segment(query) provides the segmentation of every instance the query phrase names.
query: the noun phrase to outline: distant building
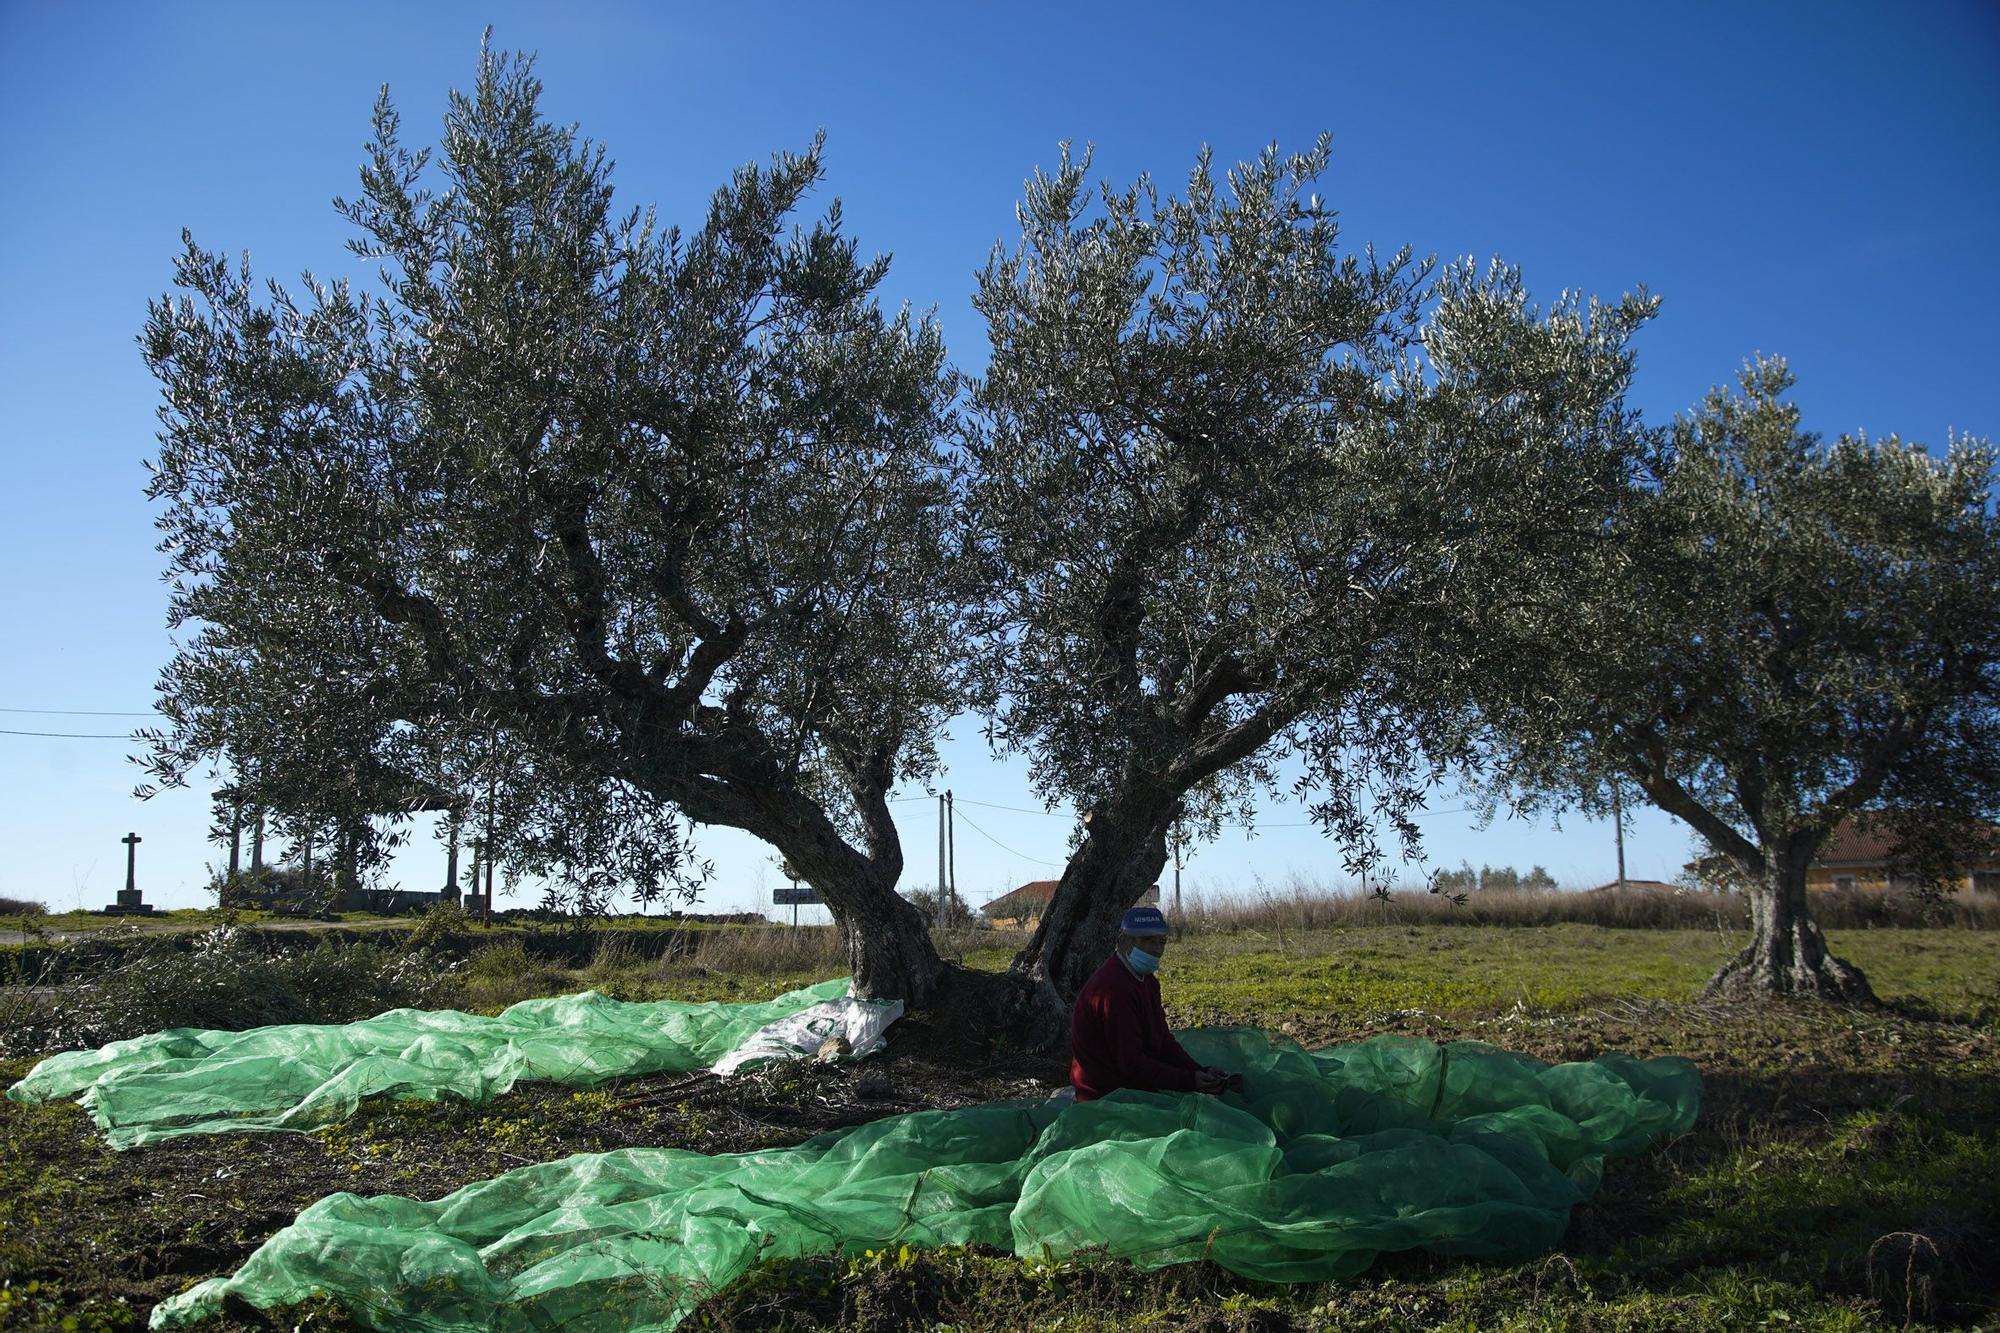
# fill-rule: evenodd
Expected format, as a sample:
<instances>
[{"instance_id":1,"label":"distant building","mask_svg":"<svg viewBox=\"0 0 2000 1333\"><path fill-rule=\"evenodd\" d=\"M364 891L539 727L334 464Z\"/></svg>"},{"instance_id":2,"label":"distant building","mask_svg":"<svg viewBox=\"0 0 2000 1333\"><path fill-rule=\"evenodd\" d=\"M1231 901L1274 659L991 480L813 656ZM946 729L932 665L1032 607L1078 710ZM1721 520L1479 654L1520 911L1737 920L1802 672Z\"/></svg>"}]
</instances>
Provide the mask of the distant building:
<instances>
[{"instance_id":1,"label":"distant building","mask_svg":"<svg viewBox=\"0 0 2000 1333\"><path fill-rule=\"evenodd\" d=\"M1628 879L1621 885L1617 880L1592 888L1590 892L1610 892L1622 890L1655 893L1679 894L1685 891L1682 886L1667 882L1637 879Z\"/></svg>"},{"instance_id":2,"label":"distant building","mask_svg":"<svg viewBox=\"0 0 2000 1333\"><path fill-rule=\"evenodd\" d=\"M1901 848L1894 811L1853 815L1837 826L1808 870L1808 889L1882 891L1906 883L1899 866ZM1965 820L1955 851L1967 868L1965 876L1954 887L1987 893L2000 893L2000 825L1977 820Z\"/></svg>"},{"instance_id":3,"label":"distant building","mask_svg":"<svg viewBox=\"0 0 2000 1333\"><path fill-rule=\"evenodd\" d=\"M998 928L1032 930L1037 928L1058 887L1059 880L1037 880L1025 884L985 905L981 910L988 924ZM1132 905L1158 905L1160 888L1156 883Z\"/></svg>"},{"instance_id":4,"label":"distant building","mask_svg":"<svg viewBox=\"0 0 2000 1333\"><path fill-rule=\"evenodd\" d=\"M1848 817L1837 826L1807 870L1807 888L1812 891L1884 892L1894 887L1906 887L1912 881L1904 866L1894 811L1876 811ZM1955 849L1965 874L1953 887L1979 893L2000 893L2000 825L1973 819L1960 821L1960 845ZM1738 876L1728 858L1717 853L1687 864L1687 870L1700 883L1736 889Z\"/></svg>"}]
</instances>

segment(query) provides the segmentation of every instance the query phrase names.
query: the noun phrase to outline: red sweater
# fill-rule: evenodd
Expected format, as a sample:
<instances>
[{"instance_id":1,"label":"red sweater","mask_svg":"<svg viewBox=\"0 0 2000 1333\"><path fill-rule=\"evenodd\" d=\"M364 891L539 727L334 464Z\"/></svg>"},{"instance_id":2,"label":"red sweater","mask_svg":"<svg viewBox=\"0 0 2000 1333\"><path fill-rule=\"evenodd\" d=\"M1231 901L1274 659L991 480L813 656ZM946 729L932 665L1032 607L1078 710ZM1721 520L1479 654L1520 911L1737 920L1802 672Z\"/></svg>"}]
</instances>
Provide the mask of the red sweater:
<instances>
[{"instance_id":1,"label":"red sweater","mask_svg":"<svg viewBox=\"0 0 2000 1333\"><path fill-rule=\"evenodd\" d=\"M1078 1102L1099 1098L1117 1089L1194 1091L1200 1065L1185 1052L1168 1029L1156 977L1135 975L1115 953L1093 973L1077 997L1072 1014L1072 1080Z\"/></svg>"}]
</instances>

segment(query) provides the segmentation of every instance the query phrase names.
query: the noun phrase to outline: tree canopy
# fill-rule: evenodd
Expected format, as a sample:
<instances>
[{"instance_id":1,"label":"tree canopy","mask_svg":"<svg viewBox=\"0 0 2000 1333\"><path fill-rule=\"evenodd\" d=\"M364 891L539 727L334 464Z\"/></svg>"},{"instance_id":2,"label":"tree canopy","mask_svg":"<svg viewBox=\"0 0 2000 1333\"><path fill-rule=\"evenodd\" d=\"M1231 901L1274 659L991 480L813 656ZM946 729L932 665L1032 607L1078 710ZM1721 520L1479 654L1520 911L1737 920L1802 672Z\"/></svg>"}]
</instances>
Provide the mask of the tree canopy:
<instances>
[{"instance_id":1,"label":"tree canopy","mask_svg":"<svg viewBox=\"0 0 2000 1333\"><path fill-rule=\"evenodd\" d=\"M588 894L628 883L647 899L698 879L680 820L736 826L771 841L848 922L860 984L916 997L938 967L914 911L892 892L903 861L885 796L936 767L934 740L958 693L946 524L958 481L941 441L955 385L934 322L877 305L886 259L862 259L834 204L807 226L792 220L822 173L820 145L736 172L689 234L660 226L650 212L615 213L606 150L542 118L530 61L487 51L472 92L452 95L439 154L405 148L385 89L358 197L337 204L358 231L352 249L381 268L378 293L306 276L299 290L254 287L249 269L188 242L175 274L182 293L153 304L141 344L165 394L155 479L176 624L190 632L160 679L167 728L150 755L155 780L172 784L225 748L266 776L321 786L320 751L404 771L400 752L419 749L460 793L491 784L503 854Z\"/></svg>"},{"instance_id":2,"label":"tree canopy","mask_svg":"<svg viewBox=\"0 0 2000 1333\"><path fill-rule=\"evenodd\" d=\"M1091 192L1086 155L1028 182L1018 247L996 251L979 284L993 354L973 397L971 529L992 593L978 620L987 643L976 669L995 744L1027 755L1041 796L1078 805L1086 819L1052 906L1018 965L1069 994L1104 954L1116 915L1151 884L1165 860L1168 828L1190 812L1210 826L1223 801L1272 784L1283 759L1304 761L1302 792L1358 862L1372 858L1374 820L1385 816L1403 830L1457 724L1427 686L1451 651L1443 607L1548 568L1534 558L1602 509L1623 478L1630 335L1654 307L1642 296L1606 308L1569 297L1545 313L1531 307L1515 271L1341 250L1336 216L1311 188L1328 163L1325 143L1287 158L1272 150L1219 176L1204 153L1180 197L1162 199L1149 181Z\"/></svg>"},{"instance_id":3,"label":"tree canopy","mask_svg":"<svg viewBox=\"0 0 2000 1333\"><path fill-rule=\"evenodd\" d=\"M1513 663L1495 657L1476 675L1500 746L1496 777L1531 809L1575 805L1601 814L1621 782L1679 818L1729 860L1755 899L1755 940L1711 985L1861 998L1869 992L1858 970L1827 956L1804 895L1804 871L1835 826L1855 812L1895 807L1912 820L1951 821L2000 809L2000 529L1991 510L1995 455L1985 444L1960 439L1936 457L1917 444L1843 436L1830 445L1802 429L1786 364L1767 359L1748 365L1735 392L1718 390L1664 433L1605 542L1592 546L1562 598L1520 603L1494 622Z\"/></svg>"}]
</instances>

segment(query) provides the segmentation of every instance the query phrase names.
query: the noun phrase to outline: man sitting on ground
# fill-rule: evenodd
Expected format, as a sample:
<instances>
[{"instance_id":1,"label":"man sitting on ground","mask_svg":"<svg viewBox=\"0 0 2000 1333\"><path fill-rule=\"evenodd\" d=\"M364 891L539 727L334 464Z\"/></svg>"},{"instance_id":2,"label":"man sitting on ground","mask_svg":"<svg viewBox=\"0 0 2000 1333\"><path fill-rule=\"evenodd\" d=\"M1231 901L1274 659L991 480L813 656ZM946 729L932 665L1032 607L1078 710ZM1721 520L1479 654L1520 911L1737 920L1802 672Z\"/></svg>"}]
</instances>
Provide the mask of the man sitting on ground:
<instances>
[{"instance_id":1,"label":"man sitting on ground","mask_svg":"<svg viewBox=\"0 0 2000 1333\"><path fill-rule=\"evenodd\" d=\"M1077 997L1072 1015L1072 1081L1078 1102L1099 1098L1121 1087L1140 1090L1218 1093L1230 1086L1230 1075L1220 1069L1200 1065L1187 1054L1168 1029L1155 974L1166 946L1169 928L1157 908L1137 906L1124 913L1114 954L1092 974Z\"/></svg>"}]
</instances>

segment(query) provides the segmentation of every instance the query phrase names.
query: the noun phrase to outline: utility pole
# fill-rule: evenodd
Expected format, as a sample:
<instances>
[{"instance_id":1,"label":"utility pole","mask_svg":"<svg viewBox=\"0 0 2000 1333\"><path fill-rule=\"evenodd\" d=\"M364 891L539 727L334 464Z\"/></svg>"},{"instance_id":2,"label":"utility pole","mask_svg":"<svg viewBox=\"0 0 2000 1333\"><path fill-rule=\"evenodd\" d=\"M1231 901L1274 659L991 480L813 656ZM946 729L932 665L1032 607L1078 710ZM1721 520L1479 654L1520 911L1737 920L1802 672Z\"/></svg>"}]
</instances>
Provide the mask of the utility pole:
<instances>
[{"instance_id":1,"label":"utility pole","mask_svg":"<svg viewBox=\"0 0 2000 1333\"><path fill-rule=\"evenodd\" d=\"M239 785L231 794L231 831L228 876L232 884L240 872L240 860L243 825L244 802Z\"/></svg>"},{"instance_id":2,"label":"utility pole","mask_svg":"<svg viewBox=\"0 0 2000 1333\"><path fill-rule=\"evenodd\" d=\"M1173 828L1174 873L1173 888L1173 914L1177 925L1182 918L1181 875L1183 860L1182 852L1184 839L1182 821L1177 816Z\"/></svg>"},{"instance_id":3,"label":"utility pole","mask_svg":"<svg viewBox=\"0 0 2000 1333\"><path fill-rule=\"evenodd\" d=\"M955 872L955 808L951 790L947 789L945 796L947 819L947 835L946 842L948 861L948 872L949 892L954 908L957 903Z\"/></svg>"},{"instance_id":4,"label":"utility pole","mask_svg":"<svg viewBox=\"0 0 2000 1333\"><path fill-rule=\"evenodd\" d=\"M947 831L949 815L948 810L948 798L946 794L940 794L938 798L938 858L937 895L941 907L946 890L947 878Z\"/></svg>"},{"instance_id":5,"label":"utility pole","mask_svg":"<svg viewBox=\"0 0 2000 1333\"><path fill-rule=\"evenodd\" d=\"M440 897L441 902L457 903L460 899L459 870L461 833L459 811L455 806L447 814L448 844L448 860L446 882Z\"/></svg>"},{"instance_id":6,"label":"utility pole","mask_svg":"<svg viewBox=\"0 0 2000 1333\"><path fill-rule=\"evenodd\" d=\"M1626 866L1624 846L1621 792L1614 782L1612 797L1612 807L1614 820L1617 868L1617 887L1623 890L1627 884Z\"/></svg>"},{"instance_id":7,"label":"utility pole","mask_svg":"<svg viewBox=\"0 0 2000 1333\"><path fill-rule=\"evenodd\" d=\"M490 925L492 912L493 878L493 847L497 774L490 771L487 796L487 808L485 826L485 879L482 903L482 924Z\"/></svg>"}]
</instances>

